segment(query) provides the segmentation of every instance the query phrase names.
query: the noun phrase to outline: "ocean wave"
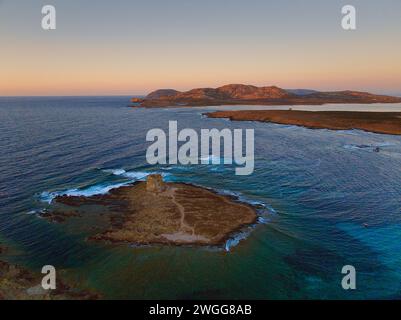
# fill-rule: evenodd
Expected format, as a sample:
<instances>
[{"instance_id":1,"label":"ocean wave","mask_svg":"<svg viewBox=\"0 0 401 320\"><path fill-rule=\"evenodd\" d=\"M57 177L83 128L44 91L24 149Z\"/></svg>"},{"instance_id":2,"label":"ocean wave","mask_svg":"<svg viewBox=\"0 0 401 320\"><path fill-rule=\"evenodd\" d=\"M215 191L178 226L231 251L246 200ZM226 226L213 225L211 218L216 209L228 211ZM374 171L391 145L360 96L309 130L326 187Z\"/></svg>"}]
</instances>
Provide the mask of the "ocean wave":
<instances>
[{"instance_id":1,"label":"ocean wave","mask_svg":"<svg viewBox=\"0 0 401 320\"><path fill-rule=\"evenodd\" d=\"M265 209L270 213L273 214L277 214L276 210L270 205L264 202L256 200L249 200L248 198L240 197L239 199L244 202L246 202L257 207L261 207Z\"/></svg>"},{"instance_id":2,"label":"ocean wave","mask_svg":"<svg viewBox=\"0 0 401 320\"><path fill-rule=\"evenodd\" d=\"M129 184L132 182L124 182L126 183L108 184L100 184L91 186L84 188L73 188L65 190L60 191L48 192L46 191L41 193L40 198L41 201L51 204L54 199L58 196L83 196L88 197L103 194L107 194L110 190L124 186Z\"/></svg>"},{"instance_id":3,"label":"ocean wave","mask_svg":"<svg viewBox=\"0 0 401 320\"><path fill-rule=\"evenodd\" d=\"M175 168L173 167L161 167L163 168L159 168L164 171L169 171Z\"/></svg>"},{"instance_id":4,"label":"ocean wave","mask_svg":"<svg viewBox=\"0 0 401 320\"><path fill-rule=\"evenodd\" d=\"M207 155L209 156L201 157L199 159L200 164L211 164L218 165L227 164L225 163L227 160L228 164L227 162L228 165L231 161L233 165L234 164L236 163L234 157L228 157L213 155Z\"/></svg>"},{"instance_id":5,"label":"ocean wave","mask_svg":"<svg viewBox=\"0 0 401 320\"><path fill-rule=\"evenodd\" d=\"M133 179L136 181L140 180L144 180L148 175L155 174L159 174L164 177L166 177L170 174L162 172L156 172L136 171L127 171L123 169L106 169L101 171L104 171L102 172L110 173L117 176L121 176L129 179Z\"/></svg>"},{"instance_id":6,"label":"ocean wave","mask_svg":"<svg viewBox=\"0 0 401 320\"><path fill-rule=\"evenodd\" d=\"M337 130L337 133L343 134L354 135L358 135L358 131L354 129L350 129L346 130Z\"/></svg>"},{"instance_id":7,"label":"ocean wave","mask_svg":"<svg viewBox=\"0 0 401 320\"><path fill-rule=\"evenodd\" d=\"M243 166L243 163L237 161L237 160L234 156L230 157L211 155L208 156L199 158L199 163L202 165L216 165L214 166L223 165L232 165ZM242 161L255 161L255 157L254 156L250 156L248 157L244 157L240 160Z\"/></svg>"},{"instance_id":8,"label":"ocean wave","mask_svg":"<svg viewBox=\"0 0 401 320\"><path fill-rule=\"evenodd\" d=\"M241 241L246 239L249 235L251 230L247 230L238 233L234 236L226 241L225 245L224 246L225 251L229 252L231 248L237 246Z\"/></svg>"},{"instance_id":9,"label":"ocean wave","mask_svg":"<svg viewBox=\"0 0 401 320\"><path fill-rule=\"evenodd\" d=\"M73 188L65 190L49 192L47 191L40 193L40 200L49 204L58 196L81 196L88 197L96 195L107 194L110 190L118 188L124 186L126 186L136 181L141 181L145 179L148 175L158 173L158 172L132 171L128 171L128 172L123 169L106 169L102 172L110 173L117 176L121 176L126 178L129 180L125 182L115 183L102 183L86 187L80 188ZM164 178L170 174L164 173L160 173Z\"/></svg>"},{"instance_id":10,"label":"ocean wave","mask_svg":"<svg viewBox=\"0 0 401 320\"><path fill-rule=\"evenodd\" d=\"M25 213L28 215L33 215L45 212L45 209L35 209L31 210Z\"/></svg>"},{"instance_id":11,"label":"ocean wave","mask_svg":"<svg viewBox=\"0 0 401 320\"><path fill-rule=\"evenodd\" d=\"M258 224L267 224L270 220L267 213L266 212L260 213L260 211L256 222L256 223L247 227L236 233L225 242L224 246L224 250L228 252L234 247L238 245L241 241L246 239L250 236L251 232L255 229ZM275 210L271 208L269 212L269 213L273 212L271 210Z\"/></svg>"},{"instance_id":12,"label":"ocean wave","mask_svg":"<svg viewBox=\"0 0 401 320\"><path fill-rule=\"evenodd\" d=\"M210 155L205 157L200 157L199 159L202 164L221 164L224 160L224 159L218 156L214 155Z\"/></svg>"},{"instance_id":13,"label":"ocean wave","mask_svg":"<svg viewBox=\"0 0 401 320\"><path fill-rule=\"evenodd\" d=\"M48 210L47 208L43 208L41 209L35 209L31 210L25 214L29 215L39 215L39 216L49 211Z\"/></svg>"},{"instance_id":14,"label":"ocean wave","mask_svg":"<svg viewBox=\"0 0 401 320\"><path fill-rule=\"evenodd\" d=\"M363 144L347 144L343 145L343 148L351 150L367 150L371 151L377 149L375 148L380 148L385 147L392 146L395 144L388 142L384 142L382 143Z\"/></svg>"},{"instance_id":15,"label":"ocean wave","mask_svg":"<svg viewBox=\"0 0 401 320\"><path fill-rule=\"evenodd\" d=\"M275 209L270 205L264 202L259 200L251 199L243 195L242 193L228 190L224 189L219 189L221 190L217 190L218 193L224 195L232 196L236 198L240 201L254 206L257 207L265 209L270 213L275 214L277 213Z\"/></svg>"},{"instance_id":16,"label":"ocean wave","mask_svg":"<svg viewBox=\"0 0 401 320\"><path fill-rule=\"evenodd\" d=\"M101 170L106 173L110 173L116 175L121 175L127 172L123 169L104 169L106 170Z\"/></svg>"},{"instance_id":17,"label":"ocean wave","mask_svg":"<svg viewBox=\"0 0 401 320\"><path fill-rule=\"evenodd\" d=\"M224 189L220 189L216 191L219 192L217 193L224 195L233 196L237 198L240 198L241 197L241 193L229 190ZM212 188L207 188L210 189Z\"/></svg>"},{"instance_id":18,"label":"ocean wave","mask_svg":"<svg viewBox=\"0 0 401 320\"><path fill-rule=\"evenodd\" d=\"M270 220L268 218L261 216L259 216L257 221L259 222L257 223L263 224L267 224Z\"/></svg>"}]
</instances>

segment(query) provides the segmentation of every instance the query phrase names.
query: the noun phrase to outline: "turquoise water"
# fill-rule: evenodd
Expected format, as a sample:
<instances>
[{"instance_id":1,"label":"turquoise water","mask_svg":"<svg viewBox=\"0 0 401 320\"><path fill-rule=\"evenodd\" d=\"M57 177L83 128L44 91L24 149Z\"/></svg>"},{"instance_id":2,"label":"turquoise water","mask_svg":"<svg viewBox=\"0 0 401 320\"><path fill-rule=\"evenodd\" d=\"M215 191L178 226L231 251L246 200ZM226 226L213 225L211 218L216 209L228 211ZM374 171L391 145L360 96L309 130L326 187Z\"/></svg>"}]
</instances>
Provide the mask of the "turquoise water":
<instances>
[{"instance_id":1,"label":"turquoise water","mask_svg":"<svg viewBox=\"0 0 401 320\"><path fill-rule=\"evenodd\" d=\"M211 108L181 109L127 109L128 97L61 97L37 98L0 98L0 239L15 248L17 253L10 256L11 260L37 271L45 264L52 264L67 277L100 292L107 298L159 298L176 299L187 298L326 299L401 298L401 137L356 131L312 130L300 127L250 122L232 122L222 119L209 119L202 116L202 112ZM109 246L87 242L81 229L51 224L38 217L37 212L49 206L49 202L57 193L90 194L105 192L112 187L142 179L151 172L163 173L166 180L189 182L239 196L243 200L263 206L263 220L255 228L246 232L246 238L225 248ZM148 166L145 160L147 130L151 128L168 128L168 120L178 120L178 128L255 128L255 172L249 176L235 176L233 166L224 165L182 166ZM341 288L342 266L352 264L357 269L357 290L347 292ZM381 152L373 152L377 146Z\"/></svg>"}]
</instances>

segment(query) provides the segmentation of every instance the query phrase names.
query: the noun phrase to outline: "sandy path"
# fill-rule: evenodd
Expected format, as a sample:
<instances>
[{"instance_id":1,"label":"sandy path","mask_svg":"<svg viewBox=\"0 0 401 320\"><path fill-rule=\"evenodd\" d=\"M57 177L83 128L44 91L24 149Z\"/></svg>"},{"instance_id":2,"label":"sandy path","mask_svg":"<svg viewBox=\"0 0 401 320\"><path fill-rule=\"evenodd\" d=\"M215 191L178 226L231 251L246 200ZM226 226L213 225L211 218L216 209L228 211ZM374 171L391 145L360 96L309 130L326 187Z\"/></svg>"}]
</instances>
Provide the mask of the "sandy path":
<instances>
[{"instance_id":1,"label":"sandy path","mask_svg":"<svg viewBox=\"0 0 401 320\"><path fill-rule=\"evenodd\" d=\"M177 202L175 194L177 189L178 188L172 188L167 191L168 194L171 198L173 203L177 206L181 215L180 222L180 228L183 232L187 232L189 231L193 236L195 235L195 231L194 227L188 225L185 221L185 208L178 202Z\"/></svg>"}]
</instances>

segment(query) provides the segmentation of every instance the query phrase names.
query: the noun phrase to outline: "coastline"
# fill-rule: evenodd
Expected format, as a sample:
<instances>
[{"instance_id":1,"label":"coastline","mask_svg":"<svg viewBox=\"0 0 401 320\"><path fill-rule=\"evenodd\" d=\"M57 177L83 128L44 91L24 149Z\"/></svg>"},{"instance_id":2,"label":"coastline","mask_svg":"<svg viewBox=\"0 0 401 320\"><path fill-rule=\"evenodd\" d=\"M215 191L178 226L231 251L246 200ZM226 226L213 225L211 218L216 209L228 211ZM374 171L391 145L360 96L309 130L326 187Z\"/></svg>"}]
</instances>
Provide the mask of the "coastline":
<instances>
[{"instance_id":1,"label":"coastline","mask_svg":"<svg viewBox=\"0 0 401 320\"><path fill-rule=\"evenodd\" d=\"M180 104L176 104L170 101L145 101L141 103L134 103L127 106L134 109L146 109L169 108L180 108L203 107L233 106L249 105L254 106L321 106L333 104L365 104L367 105L382 104L401 103L401 97L399 101L391 101L387 102L379 101L357 101L353 100L347 101L348 100L338 101L335 100L331 101L324 101L302 100L291 100L273 101L269 100L265 101L253 100L224 101L191 101L187 103Z\"/></svg>"},{"instance_id":2,"label":"coastline","mask_svg":"<svg viewBox=\"0 0 401 320\"><path fill-rule=\"evenodd\" d=\"M250 111L244 110L236 111L217 111L204 114L209 118L225 118L234 121L255 121L273 123L287 125L292 125L301 126L312 129L348 130L357 129L380 134L401 135L401 112L371 112L349 111L311 111L289 110L254 110Z\"/></svg>"},{"instance_id":3,"label":"coastline","mask_svg":"<svg viewBox=\"0 0 401 320\"><path fill-rule=\"evenodd\" d=\"M53 210L47 212L41 216L52 222L62 223L71 218L78 219L85 215L85 206L90 205L101 206L104 210L99 210L100 219L108 221L101 231L88 237L88 240L119 244L128 243L139 245L157 244L164 245L219 246L224 245L234 235L246 227L255 224L258 220L257 207L239 200L238 198L231 195L223 195L212 189L204 188L187 183L164 183L159 175L149 175L146 182L138 182L112 190L107 194L88 197L61 196L55 197L55 206Z\"/></svg>"},{"instance_id":4,"label":"coastline","mask_svg":"<svg viewBox=\"0 0 401 320\"><path fill-rule=\"evenodd\" d=\"M267 106L282 105L321 105L329 103L336 103L351 104L360 103L364 104L379 103L401 103L401 97L374 94L366 92L348 90L342 91L322 91L310 90L305 94L292 90L288 90L274 86L269 86L259 87L251 85L239 84L230 84L215 88L197 88L183 92L172 89L160 89L152 92L143 98L132 98L133 107L155 108L176 106L177 107L211 106L234 105L263 105Z\"/></svg>"},{"instance_id":5,"label":"coastline","mask_svg":"<svg viewBox=\"0 0 401 320\"><path fill-rule=\"evenodd\" d=\"M202 293L205 288L222 290L215 296L221 298L276 298L287 299L297 297L317 298L333 286L330 281L320 276L325 272L336 273L335 267L345 259L353 263L353 253L346 250L351 246L361 253L360 258L372 257L371 244L363 242L373 233L382 231L384 235L374 240L385 250L381 259L365 267L377 270L373 286L387 284L383 296L396 292L391 283L398 283L398 278L386 273L385 258L397 251L398 246L386 246L398 233L398 229L380 229L380 223L394 221L398 203L393 201L399 190L400 141L398 136L367 134L359 130L344 133L325 130L317 131L288 126L230 122L225 119L206 119L200 115L219 108L175 110L131 110L126 107L126 98L118 98L106 108L93 109L86 106L94 101L86 98L77 101L76 108L70 108L71 100L67 98L64 106L45 105L44 109L32 108L35 118L18 100L6 110L11 117L20 116L22 126L42 128L43 120L52 120L39 136L34 136L23 145L46 152L35 157L23 158L20 150L9 150L5 147L7 181L3 181L7 194L17 200L5 202L4 210L16 214L2 215L2 228L13 222L16 228L5 229L4 237L20 246L21 252L32 252L9 261L28 267L52 263L71 280L92 279L81 284L100 292L105 298L152 298L211 297L212 293ZM93 220L85 215L67 218L65 224L53 224L38 215L42 208L55 208L45 200L65 193L87 196L105 191L109 187L144 178L143 173L166 173L166 180L185 182L227 193L236 193L244 202L270 204L278 213L271 215L261 207L261 216L267 218L232 235L228 241L231 252L225 253L225 246L165 245L135 245L87 241L87 233L95 233L101 229L90 230ZM245 178L237 177L226 166L165 166L155 167L144 164L141 157L136 157L142 147L144 133L150 125L163 128L173 116L182 127L220 128L256 127L260 142L258 168L253 175ZM322 236L328 246L339 246L341 250L328 256L329 262L322 265L317 264L325 247L320 240ZM311 276L322 280L323 290L308 287ZM52 139L43 147L44 133L56 132L60 139ZM4 136L12 141L19 136L8 126ZM299 283L302 287L301 291L287 291L289 283ZM268 291L265 285L266 281L276 284L279 292ZM74 151L61 164L58 160L70 148ZM346 297L345 293L330 293L326 296L330 298ZM103 130L87 130L87 124L95 121L96 127ZM232 290L232 279L237 279L238 286L245 290ZM275 270L282 270L283 281L275 282L278 275ZM357 147L367 145L369 149L347 149L346 145ZM177 274L182 276L183 282L175 286ZM357 201L368 187L365 201ZM366 286L359 294L364 295L372 286ZM380 154L373 153L374 146L380 146ZM353 105L343 105L344 110L353 110ZM71 118L78 124L72 132ZM278 141L273 144L264 145L264 141ZM304 276L303 270L314 267ZM61 112L70 116L60 119ZM20 212L15 211L15 204L21 208ZM369 297L378 296L373 290ZM344 220L350 223L343 229ZM81 135L84 139L78 139L75 133ZM373 109L381 110L380 104ZM232 242L241 239L238 245Z\"/></svg>"}]
</instances>

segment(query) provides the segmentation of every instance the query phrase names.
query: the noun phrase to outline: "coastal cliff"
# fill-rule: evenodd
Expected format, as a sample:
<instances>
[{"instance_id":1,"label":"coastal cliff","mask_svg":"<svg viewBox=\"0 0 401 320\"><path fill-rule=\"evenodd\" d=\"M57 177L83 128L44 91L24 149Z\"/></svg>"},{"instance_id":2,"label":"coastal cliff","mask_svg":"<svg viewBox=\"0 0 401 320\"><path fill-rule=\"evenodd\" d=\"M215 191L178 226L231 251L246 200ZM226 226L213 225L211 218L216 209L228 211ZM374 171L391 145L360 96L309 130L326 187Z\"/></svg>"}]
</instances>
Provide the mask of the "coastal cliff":
<instances>
[{"instance_id":1,"label":"coastal cliff","mask_svg":"<svg viewBox=\"0 0 401 320\"><path fill-rule=\"evenodd\" d=\"M312 90L303 89L295 90L287 90L274 86L256 87L258 86L239 84L231 84L216 88L198 88L183 92L171 89L163 89L152 92L142 99L134 98L131 100L133 106L142 107L162 107L173 106L177 107L188 106L238 105L240 104L259 105L319 105L329 103L401 103L401 98L389 96L372 94L367 92L351 91L345 91L323 92Z\"/></svg>"}]
</instances>

